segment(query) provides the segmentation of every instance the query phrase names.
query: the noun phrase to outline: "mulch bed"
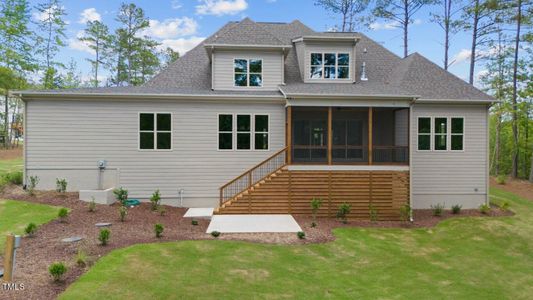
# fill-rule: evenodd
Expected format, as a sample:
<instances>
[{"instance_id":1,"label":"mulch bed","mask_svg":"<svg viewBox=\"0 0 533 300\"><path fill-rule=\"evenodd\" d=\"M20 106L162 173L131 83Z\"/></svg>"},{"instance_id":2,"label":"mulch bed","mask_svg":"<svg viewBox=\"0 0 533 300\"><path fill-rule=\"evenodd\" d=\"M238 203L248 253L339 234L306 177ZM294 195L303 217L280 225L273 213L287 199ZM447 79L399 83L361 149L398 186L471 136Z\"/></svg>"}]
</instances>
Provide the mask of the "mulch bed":
<instances>
[{"instance_id":1,"label":"mulch bed","mask_svg":"<svg viewBox=\"0 0 533 300\"><path fill-rule=\"evenodd\" d=\"M18 187L7 187L0 197L7 199L14 199L65 207L71 210L67 222L62 223L58 220L54 220L40 227L35 237L23 238L21 247L17 252L17 263L15 277L16 283L24 283L25 287L24 291L0 291L0 298L19 299L54 299L89 268L97 259L115 249L141 243L148 243L184 240L203 240L216 239L205 232L210 221L203 219L197 219L199 225L193 226L190 218L182 218L187 209L165 206L165 216L150 210L150 204L144 203L137 207L129 209L125 222L120 222L118 211L119 205L97 205L95 212L88 212L88 203L78 200L78 193L68 193L62 197L55 192L39 192L34 196L29 196ZM411 223L399 222L390 222L350 221L347 225L332 219L318 219L318 227L311 227L312 218L301 216L294 217L306 234L306 238L302 240L292 233L261 233L239 234L223 234L217 239L226 240L237 240L264 243L289 244L304 244L329 242L335 239L331 229L342 227L403 227L407 228L430 227L445 219L456 216L447 211L440 217L432 216L431 210L415 210L414 215L416 221ZM61 283L53 283L48 272L48 265L58 261L63 261L69 268ZM111 222L111 237L108 246L100 246L97 237L100 229L94 225L101 222ZM494 209L488 215L482 215L478 210L463 210L459 216L505 216L513 213ZM79 247L88 254L88 267L77 267L75 260ZM162 238L155 238L154 227L155 223L161 223L165 227ZM85 237L83 241L75 243L63 243L61 239L73 236ZM4 260L1 252L0 261Z\"/></svg>"}]
</instances>

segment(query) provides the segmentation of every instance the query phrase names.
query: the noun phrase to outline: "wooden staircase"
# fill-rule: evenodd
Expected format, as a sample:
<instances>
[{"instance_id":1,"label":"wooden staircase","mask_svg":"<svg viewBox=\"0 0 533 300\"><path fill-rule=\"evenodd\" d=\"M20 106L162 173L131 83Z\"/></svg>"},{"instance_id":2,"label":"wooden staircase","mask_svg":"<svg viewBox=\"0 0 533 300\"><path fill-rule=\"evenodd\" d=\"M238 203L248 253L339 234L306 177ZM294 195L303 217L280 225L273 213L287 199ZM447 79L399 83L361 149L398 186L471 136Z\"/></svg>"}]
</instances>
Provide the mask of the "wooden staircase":
<instances>
[{"instance_id":1,"label":"wooden staircase","mask_svg":"<svg viewBox=\"0 0 533 300\"><path fill-rule=\"evenodd\" d=\"M225 203L215 212L219 214L279 214L308 215L312 214L310 203L312 198L321 198L323 202L318 214L319 217L335 217L339 206L345 202L351 205L350 219L359 219L368 220L370 216L370 204L377 212L379 220L400 220L400 207L408 203L409 195L409 171L290 171L287 167L283 167Z\"/></svg>"}]
</instances>

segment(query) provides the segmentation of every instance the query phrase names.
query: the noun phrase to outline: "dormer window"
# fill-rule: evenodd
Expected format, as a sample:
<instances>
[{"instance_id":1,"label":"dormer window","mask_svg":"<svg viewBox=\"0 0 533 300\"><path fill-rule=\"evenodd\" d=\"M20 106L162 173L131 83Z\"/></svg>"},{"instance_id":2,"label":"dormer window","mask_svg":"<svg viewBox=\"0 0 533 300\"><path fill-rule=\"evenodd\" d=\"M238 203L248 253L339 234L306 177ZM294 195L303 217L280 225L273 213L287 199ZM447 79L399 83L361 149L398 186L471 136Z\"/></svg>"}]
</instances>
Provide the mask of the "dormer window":
<instances>
[{"instance_id":1,"label":"dormer window","mask_svg":"<svg viewBox=\"0 0 533 300\"><path fill-rule=\"evenodd\" d=\"M310 79L349 79L350 75L350 57L349 53L311 53L311 58Z\"/></svg>"},{"instance_id":2,"label":"dormer window","mask_svg":"<svg viewBox=\"0 0 533 300\"><path fill-rule=\"evenodd\" d=\"M239 87L262 87L262 59L234 59L234 86Z\"/></svg>"}]
</instances>

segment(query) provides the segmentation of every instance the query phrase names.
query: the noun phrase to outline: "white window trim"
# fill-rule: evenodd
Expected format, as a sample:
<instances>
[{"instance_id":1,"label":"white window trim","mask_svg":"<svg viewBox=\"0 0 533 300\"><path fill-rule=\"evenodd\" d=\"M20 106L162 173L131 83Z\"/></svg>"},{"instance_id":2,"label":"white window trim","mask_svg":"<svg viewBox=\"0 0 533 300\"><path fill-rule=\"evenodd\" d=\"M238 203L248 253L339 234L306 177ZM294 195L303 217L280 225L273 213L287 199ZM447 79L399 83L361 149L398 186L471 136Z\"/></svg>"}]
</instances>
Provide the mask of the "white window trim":
<instances>
[{"instance_id":1,"label":"white window trim","mask_svg":"<svg viewBox=\"0 0 533 300\"><path fill-rule=\"evenodd\" d=\"M227 152L230 151L234 151L235 146L234 143L235 120L235 115L232 113L218 113L217 116L216 123L217 135L216 133L217 139L217 143L216 145L217 151ZM220 131L219 124L220 116L222 115L231 115L232 117L232 130L230 131ZM231 142L232 144L231 149L220 149L219 144L220 146L220 133L230 133L231 135Z\"/></svg>"},{"instance_id":2,"label":"white window trim","mask_svg":"<svg viewBox=\"0 0 533 300\"><path fill-rule=\"evenodd\" d=\"M252 124L254 120L253 118L253 114L249 113L235 113L235 125L234 136L233 136L235 144L235 151L242 152L252 151L253 149L253 136L252 136L254 132L253 129L253 124ZM238 126L237 128L238 123L237 118L238 120L238 116L249 116L250 120L250 131L238 131ZM238 149L238 136L239 132L241 134L246 134L246 133L250 135L250 148L246 149Z\"/></svg>"},{"instance_id":3,"label":"white window trim","mask_svg":"<svg viewBox=\"0 0 533 300\"><path fill-rule=\"evenodd\" d=\"M449 151L450 146L449 144L450 122L449 117L439 116L434 116L432 122L432 134L433 148L432 150L436 152L445 152ZM436 133L435 122L436 119L445 119L446 121L446 131L444 134L438 133ZM446 141L446 149L436 149L436 145L435 140L437 136L444 136Z\"/></svg>"},{"instance_id":4,"label":"white window trim","mask_svg":"<svg viewBox=\"0 0 533 300\"><path fill-rule=\"evenodd\" d=\"M251 152L249 151L265 152L270 151L271 141L271 117L269 113L248 113L245 112L241 113L217 113L216 127L217 129L217 142L216 147L217 151L226 152ZM237 115L249 115L251 119L250 130L250 149L237 149ZM255 149L255 115L267 116L268 120L268 132L256 132L259 133L267 133L268 137L268 149ZM232 131L219 131L218 127L220 115L232 115ZM219 143L220 133L232 133L232 149L219 149Z\"/></svg>"},{"instance_id":5,"label":"white window trim","mask_svg":"<svg viewBox=\"0 0 533 300\"><path fill-rule=\"evenodd\" d=\"M450 140L449 142L450 148L449 148L451 152L464 152L465 150L465 138L466 120L464 116L453 116L448 118L450 119L449 123L450 121L450 134L449 138ZM452 119L462 119L463 121L463 130L462 134L454 134L452 131ZM461 135L462 137L462 149L460 150L454 150L452 149L451 138L455 135Z\"/></svg>"},{"instance_id":6,"label":"white window trim","mask_svg":"<svg viewBox=\"0 0 533 300\"><path fill-rule=\"evenodd\" d=\"M263 58L243 58L233 57L232 64L233 75L232 79L234 88L243 89L259 89L263 88L264 84L263 68L264 66L263 62ZM247 70L246 75L247 85L245 86L240 86L236 85L235 80L235 60L246 60L247 62ZM252 74L260 74L261 76L261 85L259 86L250 86L250 60L257 60L261 61L261 73L257 73L255 72Z\"/></svg>"},{"instance_id":7,"label":"white window trim","mask_svg":"<svg viewBox=\"0 0 533 300\"><path fill-rule=\"evenodd\" d=\"M253 115L253 150L256 151L262 151L262 152L266 151L270 151L270 135L271 137L270 127L271 123L270 114L266 113L257 113ZM267 116L268 126L267 125L267 130L266 132L262 131L256 131L255 126L255 117L257 116ZM267 134L267 142L268 146L267 149L256 149L255 146L255 135L257 134Z\"/></svg>"},{"instance_id":8,"label":"white window trim","mask_svg":"<svg viewBox=\"0 0 533 300\"><path fill-rule=\"evenodd\" d=\"M326 51L318 52L308 51L309 65L309 69L307 73L307 79L314 81L324 81L328 82L333 81L352 81L352 54L348 51ZM325 78L325 56L326 53L331 54L335 54L335 72L336 78ZM312 67L320 66L318 65L313 65L311 58L312 54L322 54L322 64L320 65L322 68L322 74L321 78L311 78L311 71ZM341 67L348 67L348 78L339 78L337 77L339 65L338 64L338 54L347 54L349 57L348 63L346 66L342 65ZM327 65L329 68L333 65Z\"/></svg>"},{"instance_id":9,"label":"white window trim","mask_svg":"<svg viewBox=\"0 0 533 300\"><path fill-rule=\"evenodd\" d=\"M466 127L466 118L463 116L417 116L416 123L416 152L455 152L453 153L465 152L466 144L465 145ZM447 119L446 146L446 150L435 150L435 128L434 123L436 118L443 118ZM452 150L451 141L451 135L452 137L451 129L451 119L458 118L463 119L463 134L462 132L463 145L462 150ZM419 126L419 120L422 118L429 118L431 122L430 127L430 150L421 150L418 148L419 136L418 130ZM427 135L426 133L421 135ZM460 135L459 133L454 135Z\"/></svg>"},{"instance_id":10,"label":"white window trim","mask_svg":"<svg viewBox=\"0 0 533 300\"><path fill-rule=\"evenodd\" d=\"M148 112L142 111L144 112L138 112L137 119L137 145L138 151L143 152L169 152L173 151L173 138L174 134L173 125L173 113L169 112ZM140 114L154 114L154 130L152 131L143 130L141 132L140 126ZM140 144L140 133L142 132L149 132L154 134L154 149L141 149ZM161 131L157 130L157 114L170 114L170 131L162 130ZM164 133L170 133L170 149L157 149L157 132Z\"/></svg>"},{"instance_id":11,"label":"white window trim","mask_svg":"<svg viewBox=\"0 0 533 300\"><path fill-rule=\"evenodd\" d=\"M419 116L417 117L416 130L416 151L419 152L431 152L433 148L433 117L427 116ZM419 123L421 118L429 118L430 120L430 130L429 134L425 133L421 134L424 135L429 135L430 139L430 145L429 149L419 149Z\"/></svg>"}]
</instances>

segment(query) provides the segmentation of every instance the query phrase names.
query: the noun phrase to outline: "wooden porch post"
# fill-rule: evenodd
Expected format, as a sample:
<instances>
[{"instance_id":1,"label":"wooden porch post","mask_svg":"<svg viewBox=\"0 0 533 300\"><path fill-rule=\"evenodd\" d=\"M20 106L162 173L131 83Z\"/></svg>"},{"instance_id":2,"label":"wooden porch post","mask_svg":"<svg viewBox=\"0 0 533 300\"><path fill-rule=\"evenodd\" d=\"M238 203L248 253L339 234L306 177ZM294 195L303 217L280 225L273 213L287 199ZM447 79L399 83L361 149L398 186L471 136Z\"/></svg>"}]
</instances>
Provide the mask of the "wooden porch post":
<instances>
[{"instance_id":1,"label":"wooden porch post","mask_svg":"<svg viewBox=\"0 0 533 300\"><path fill-rule=\"evenodd\" d=\"M327 152L327 157L328 165L331 165L332 163L332 107L328 107L328 129Z\"/></svg>"},{"instance_id":2,"label":"wooden porch post","mask_svg":"<svg viewBox=\"0 0 533 300\"><path fill-rule=\"evenodd\" d=\"M373 108L369 106L368 115L368 164L371 165L373 164Z\"/></svg>"},{"instance_id":3,"label":"wooden porch post","mask_svg":"<svg viewBox=\"0 0 533 300\"><path fill-rule=\"evenodd\" d=\"M286 130L286 145L287 149L286 158L286 162L289 166L291 164L292 148L292 107L288 105L286 113L287 115L286 121L287 119Z\"/></svg>"}]
</instances>

